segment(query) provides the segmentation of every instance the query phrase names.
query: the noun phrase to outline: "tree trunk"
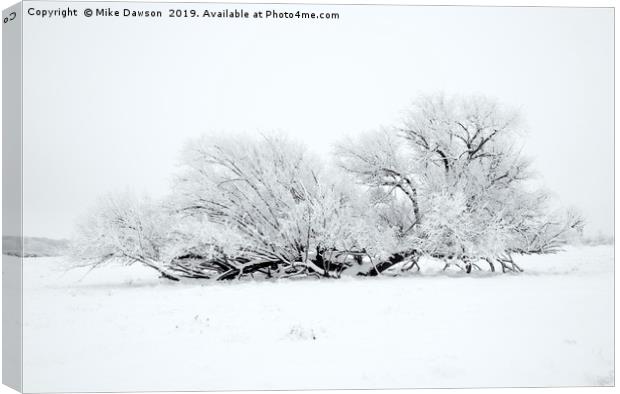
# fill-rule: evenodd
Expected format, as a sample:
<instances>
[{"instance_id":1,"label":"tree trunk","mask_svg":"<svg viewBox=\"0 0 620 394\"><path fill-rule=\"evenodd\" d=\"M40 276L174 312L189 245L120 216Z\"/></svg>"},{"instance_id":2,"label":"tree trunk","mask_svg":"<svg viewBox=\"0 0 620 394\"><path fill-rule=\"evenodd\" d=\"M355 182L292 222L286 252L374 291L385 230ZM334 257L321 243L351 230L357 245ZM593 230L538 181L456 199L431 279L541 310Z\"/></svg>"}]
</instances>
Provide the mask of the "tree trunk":
<instances>
[{"instance_id":1,"label":"tree trunk","mask_svg":"<svg viewBox=\"0 0 620 394\"><path fill-rule=\"evenodd\" d=\"M151 268L159 272L162 278L163 278L174 281L180 281L180 279L163 269L159 267L156 263L152 262L147 258L144 258L141 256L137 258L133 257L134 260L140 262L146 266Z\"/></svg>"},{"instance_id":2,"label":"tree trunk","mask_svg":"<svg viewBox=\"0 0 620 394\"><path fill-rule=\"evenodd\" d=\"M361 272L357 274L360 276L377 276L388 269L395 265L404 261L407 257L414 256L418 252L414 250L396 253L389 257L387 261L380 262L374 265L370 270L366 272Z\"/></svg>"},{"instance_id":3,"label":"tree trunk","mask_svg":"<svg viewBox=\"0 0 620 394\"><path fill-rule=\"evenodd\" d=\"M495 268L493 263L491 259L489 258L485 258L485 259L489 265L490 267L491 272L495 272Z\"/></svg>"},{"instance_id":4,"label":"tree trunk","mask_svg":"<svg viewBox=\"0 0 620 394\"><path fill-rule=\"evenodd\" d=\"M165 272L161 271L160 273L162 278L163 278L174 281L180 281L180 279Z\"/></svg>"},{"instance_id":5,"label":"tree trunk","mask_svg":"<svg viewBox=\"0 0 620 394\"><path fill-rule=\"evenodd\" d=\"M260 270L266 268L270 269L276 267L277 269L278 262L269 261L267 262L263 262L249 263L245 265L240 268L232 267L227 271L221 274L217 279L218 281L223 280L231 280L239 277L246 274L251 274Z\"/></svg>"}]
</instances>

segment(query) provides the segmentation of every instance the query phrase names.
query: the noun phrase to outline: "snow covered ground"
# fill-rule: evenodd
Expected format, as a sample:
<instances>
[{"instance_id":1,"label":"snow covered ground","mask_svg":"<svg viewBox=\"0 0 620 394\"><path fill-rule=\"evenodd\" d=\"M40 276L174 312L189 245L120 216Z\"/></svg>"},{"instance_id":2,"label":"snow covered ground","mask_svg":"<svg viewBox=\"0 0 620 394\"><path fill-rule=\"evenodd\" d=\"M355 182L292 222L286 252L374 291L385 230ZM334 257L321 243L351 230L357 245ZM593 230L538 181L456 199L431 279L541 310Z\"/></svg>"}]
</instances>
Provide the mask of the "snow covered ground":
<instances>
[{"instance_id":1,"label":"snow covered ground","mask_svg":"<svg viewBox=\"0 0 620 394\"><path fill-rule=\"evenodd\" d=\"M109 266L87 274L85 269L65 271L66 263L62 258L25 259L24 274L24 391L90 391L357 388L614 385L613 332L613 248L609 246L573 248L558 255L521 257L516 261L527 271L520 275L480 273L474 275L437 273L442 264L429 261L423 263L425 273L396 278L346 278L341 280L209 283L195 281L181 284L159 280L148 268Z\"/></svg>"}]
</instances>

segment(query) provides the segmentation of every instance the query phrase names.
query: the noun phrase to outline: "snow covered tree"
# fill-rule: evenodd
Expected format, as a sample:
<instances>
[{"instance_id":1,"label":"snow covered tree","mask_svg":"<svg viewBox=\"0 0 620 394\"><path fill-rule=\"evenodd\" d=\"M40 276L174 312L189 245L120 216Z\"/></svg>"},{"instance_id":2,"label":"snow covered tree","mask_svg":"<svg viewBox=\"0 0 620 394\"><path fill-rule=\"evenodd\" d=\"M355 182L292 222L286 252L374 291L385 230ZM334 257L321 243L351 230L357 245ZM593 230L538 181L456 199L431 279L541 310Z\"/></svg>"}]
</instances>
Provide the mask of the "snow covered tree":
<instances>
[{"instance_id":1,"label":"snow covered tree","mask_svg":"<svg viewBox=\"0 0 620 394\"><path fill-rule=\"evenodd\" d=\"M165 232L170 223L169 217L155 204L147 200L140 200L133 197L128 193L115 196L111 195L102 199L87 217L78 225L77 234L71 245L71 256L84 264L93 268L111 261L119 261L128 264L140 263L159 272L164 278L178 281L178 277L171 272L162 257L162 249L167 243L167 238Z\"/></svg>"},{"instance_id":2,"label":"snow covered tree","mask_svg":"<svg viewBox=\"0 0 620 394\"><path fill-rule=\"evenodd\" d=\"M183 154L183 169L176 182L174 203L179 214L187 215L234 229L235 233L243 239L243 248L235 262L241 265L236 274L249 274L270 266L270 275L289 276L311 273L321 276L337 276L344 267L334 259L353 250L355 243L352 239L364 227L350 224L354 217L352 199L341 183L326 176L317 159L311 156L302 146L283 137L270 135L257 137L244 136L204 137L188 144Z\"/></svg>"},{"instance_id":3,"label":"snow covered tree","mask_svg":"<svg viewBox=\"0 0 620 394\"><path fill-rule=\"evenodd\" d=\"M571 234L580 231L583 219L573 212L551 212L548 193L532 188L530 164L517 147L523 129L518 114L484 97L447 97L440 95L419 98L398 127L386 128L344 141L336 149L336 164L342 171L323 166L305 147L281 135L209 135L188 142L181 155L181 166L169 197L157 203L122 195L103 199L81 225L72 247L74 257L93 268L109 261L143 264L171 280L186 278L228 280L245 276L276 277L308 276L338 277L346 270L371 277L390 269L404 271L417 268L421 255L444 260L446 268L454 265L469 273L484 260L493 271L498 264L503 271L521 271L512 254L552 253L560 249Z\"/></svg>"},{"instance_id":4,"label":"snow covered tree","mask_svg":"<svg viewBox=\"0 0 620 394\"><path fill-rule=\"evenodd\" d=\"M138 199L127 193L118 195L110 195L103 199L78 226L77 235L72 241L70 255L84 266L96 267L111 262L130 264L138 263L155 270L164 278L177 281L181 278L213 278L231 268L219 262L239 251L242 240L227 228L213 223L199 221L179 215L163 203L155 203L146 199Z\"/></svg>"},{"instance_id":5,"label":"snow covered tree","mask_svg":"<svg viewBox=\"0 0 620 394\"><path fill-rule=\"evenodd\" d=\"M527 194L531 175L529 161L521 155L516 143L523 132L518 114L485 97L449 97L437 95L422 97L416 101L399 126L368 134L354 142L348 140L338 146L337 157L340 167L380 195L376 209L385 209L385 201L389 202L388 214L383 215L391 224L399 228L399 235L408 248L399 254L407 255L424 254L456 262L463 262L468 273L471 269L472 262L478 259L512 261L511 253L547 253L561 245L563 234L579 226L580 219L572 216L568 222L558 222L544 212L545 199L530 198L525 205L519 199Z\"/></svg>"}]
</instances>

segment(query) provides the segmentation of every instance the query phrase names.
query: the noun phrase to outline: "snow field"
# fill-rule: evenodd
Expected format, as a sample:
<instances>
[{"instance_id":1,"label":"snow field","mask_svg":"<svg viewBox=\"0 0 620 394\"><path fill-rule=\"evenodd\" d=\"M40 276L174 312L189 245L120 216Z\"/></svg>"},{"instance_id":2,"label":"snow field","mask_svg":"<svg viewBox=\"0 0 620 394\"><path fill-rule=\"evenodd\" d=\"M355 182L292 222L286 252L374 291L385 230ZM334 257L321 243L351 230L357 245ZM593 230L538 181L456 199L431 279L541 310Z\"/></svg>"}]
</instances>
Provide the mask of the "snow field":
<instances>
[{"instance_id":1,"label":"snow field","mask_svg":"<svg viewBox=\"0 0 620 394\"><path fill-rule=\"evenodd\" d=\"M63 258L24 259L24 391L108 391L272 389L468 387L607 385L614 384L613 355L613 246L571 248L557 255L519 257L517 262L527 271L521 274L479 273L441 273L442 263L422 260L423 273L399 277L361 278L350 277L339 280L284 280L272 282L233 281L228 283L193 281L174 283L156 278L154 271L137 266L109 266L87 273L87 269L64 270L67 264Z\"/></svg>"}]
</instances>

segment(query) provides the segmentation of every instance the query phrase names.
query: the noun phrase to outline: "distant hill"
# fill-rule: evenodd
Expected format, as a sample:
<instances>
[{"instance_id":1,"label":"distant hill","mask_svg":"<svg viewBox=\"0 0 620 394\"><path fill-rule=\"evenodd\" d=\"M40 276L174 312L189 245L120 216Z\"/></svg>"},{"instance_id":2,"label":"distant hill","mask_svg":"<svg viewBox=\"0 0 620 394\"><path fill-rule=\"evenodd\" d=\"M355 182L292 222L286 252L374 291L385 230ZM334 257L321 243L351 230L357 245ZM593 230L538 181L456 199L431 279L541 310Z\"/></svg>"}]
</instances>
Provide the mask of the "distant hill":
<instances>
[{"instance_id":1,"label":"distant hill","mask_svg":"<svg viewBox=\"0 0 620 394\"><path fill-rule=\"evenodd\" d=\"M44 257L57 256L66 254L68 248L69 242L68 240L60 240L38 237L24 237L24 246L23 257ZM2 253L5 255L18 256L22 256L21 246L20 245L20 238L16 236L2 236Z\"/></svg>"}]
</instances>

